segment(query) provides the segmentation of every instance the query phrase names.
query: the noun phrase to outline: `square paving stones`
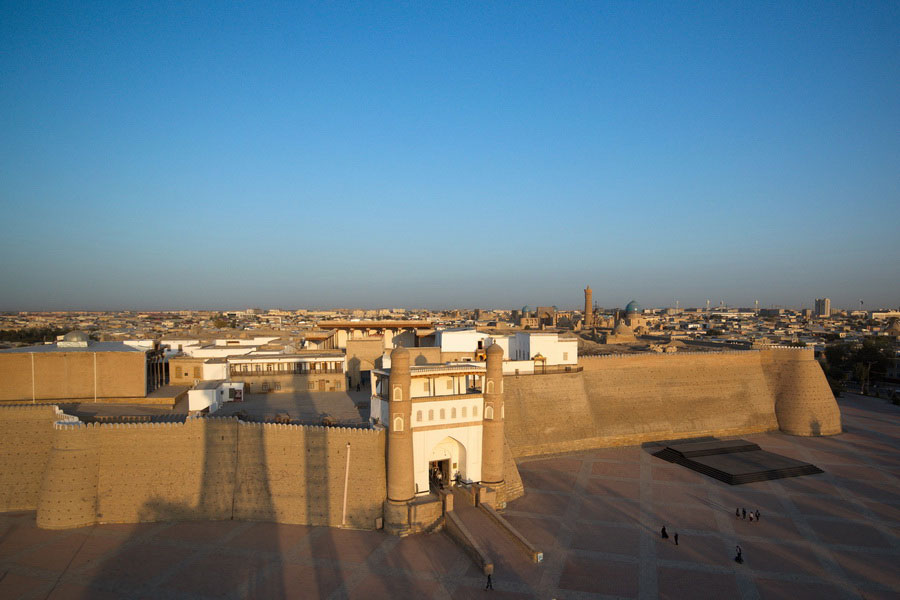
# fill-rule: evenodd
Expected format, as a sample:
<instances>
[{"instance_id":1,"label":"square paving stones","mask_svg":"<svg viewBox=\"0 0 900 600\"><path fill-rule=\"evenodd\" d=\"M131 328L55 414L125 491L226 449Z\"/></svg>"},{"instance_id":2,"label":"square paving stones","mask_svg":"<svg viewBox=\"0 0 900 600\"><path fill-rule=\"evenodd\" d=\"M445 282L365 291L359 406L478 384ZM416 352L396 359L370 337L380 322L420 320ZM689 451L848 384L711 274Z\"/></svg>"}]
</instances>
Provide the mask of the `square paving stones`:
<instances>
[{"instance_id":1,"label":"square paving stones","mask_svg":"<svg viewBox=\"0 0 900 600\"><path fill-rule=\"evenodd\" d=\"M715 573L668 567L660 567L658 571L657 583L658 587L658 598L666 600L684 599L701 600L719 600L737 598L741 597L738 588L736 578L733 574Z\"/></svg>"},{"instance_id":2,"label":"square paving stones","mask_svg":"<svg viewBox=\"0 0 900 600\"><path fill-rule=\"evenodd\" d=\"M636 597L638 593L638 564L598 559L593 559L570 555L566 560L559 582L559 587L566 590L570 590L615 596L630 597Z\"/></svg>"}]
</instances>

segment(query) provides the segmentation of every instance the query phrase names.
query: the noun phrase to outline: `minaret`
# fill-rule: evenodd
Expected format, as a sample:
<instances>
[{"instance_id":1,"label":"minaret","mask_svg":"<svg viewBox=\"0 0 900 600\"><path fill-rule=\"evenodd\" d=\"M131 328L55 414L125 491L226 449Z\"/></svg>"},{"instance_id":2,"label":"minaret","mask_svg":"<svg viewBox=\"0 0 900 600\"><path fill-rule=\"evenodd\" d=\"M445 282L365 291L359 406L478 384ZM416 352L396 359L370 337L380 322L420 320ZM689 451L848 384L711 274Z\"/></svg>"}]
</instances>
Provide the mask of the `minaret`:
<instances>
[{"instance_id":1,"label":"minaret","mask_svg":"<svg viewBox=\"0 0 900 600\"><path fill-rule=\"evenodd\" d=\"M415 495L412 434L410 430L412 409L410 395L410 356L407 348L399 347L392 351L389 381L387 460L387 502L385 508L385 528L391 531L398 532L408 526L408 522L406 505Z\"/></svg>"},{"instance_id":2,"label":"minaret","mask_svg":"<svg viewBox=\"0 0 900 600\"><path fill-rule=\"evenodd\" d=\"M584 290L585 305L584 306L584 314L582 328L593 328L593 322L592 291L589 284Z\"/></svg>"},{"instance_id":3,"label":"minaret","mask_svg":"<svg viewBox=\"0 0 900 600\"><path fill-rule=\"evenodd\" d=\"M483 394L484 402L483 423L482 458L482 483L490 486L499 488L504 483L504 412L503 389L503 349L495 342L487 350L486 370Z\"/></svg>"}]
</instances>

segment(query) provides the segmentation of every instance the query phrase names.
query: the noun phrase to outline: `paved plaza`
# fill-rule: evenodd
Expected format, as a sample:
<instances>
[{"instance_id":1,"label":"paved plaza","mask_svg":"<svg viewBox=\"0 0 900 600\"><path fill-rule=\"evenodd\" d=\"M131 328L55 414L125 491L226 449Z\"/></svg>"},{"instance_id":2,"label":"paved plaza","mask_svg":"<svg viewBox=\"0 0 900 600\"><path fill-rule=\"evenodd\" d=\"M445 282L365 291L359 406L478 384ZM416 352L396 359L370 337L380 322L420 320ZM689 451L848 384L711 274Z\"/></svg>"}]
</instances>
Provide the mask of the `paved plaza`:
<instances>
[{"instance_id":1,"label":"paved plaza","mask_svg":"<svg viewBox=\"0 0 900 600\"><path fill-rule=\"evenodd\" d=\"M444 532L401 539L374 532L234 521L108 525L65 531L46 531L35 528L33 513L0 514L0 598L82 599L95 598L352 598L369 599L386 598L662 598L709 599L900 598L900 409L877 399L850 397L841 400L846 434L831 438L801 438L778 434L741 436L769 450L818 465L825 474L732 486L650 456L654 448L617 448L520 462L527 495L510 504L505 516L544 552L544 564L528 564L510 544L496 544L494 592L483 592L484 578ZM762 512L759 523L734 518L736 506ZM678 531L680 546L658 536L663 524L671 535ZM743 548L744 564L732 561L737 544Z\"/></svg>"}]
</instances>

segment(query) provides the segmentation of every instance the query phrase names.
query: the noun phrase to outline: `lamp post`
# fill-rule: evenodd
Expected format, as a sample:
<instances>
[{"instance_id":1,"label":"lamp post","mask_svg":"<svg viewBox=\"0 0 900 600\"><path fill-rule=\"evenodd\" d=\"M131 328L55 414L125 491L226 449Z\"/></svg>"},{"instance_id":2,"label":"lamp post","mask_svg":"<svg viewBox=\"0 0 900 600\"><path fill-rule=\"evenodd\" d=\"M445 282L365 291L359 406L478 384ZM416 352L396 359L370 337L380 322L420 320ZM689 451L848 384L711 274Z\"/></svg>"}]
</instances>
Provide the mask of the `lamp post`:
<instances>
[{"instance_id":1,"label":"lamp post","mask_svg":"<svg viewBox=\"0 0 900 600\"><path fill-rule=\"evenodd\" d=\"M351 445L348 441L346 447L346 457L345 476L343 496L342 521L342 526L346 526L347 499L349 475L350 455L350 449Z\"/></svg>"}]
</instances>

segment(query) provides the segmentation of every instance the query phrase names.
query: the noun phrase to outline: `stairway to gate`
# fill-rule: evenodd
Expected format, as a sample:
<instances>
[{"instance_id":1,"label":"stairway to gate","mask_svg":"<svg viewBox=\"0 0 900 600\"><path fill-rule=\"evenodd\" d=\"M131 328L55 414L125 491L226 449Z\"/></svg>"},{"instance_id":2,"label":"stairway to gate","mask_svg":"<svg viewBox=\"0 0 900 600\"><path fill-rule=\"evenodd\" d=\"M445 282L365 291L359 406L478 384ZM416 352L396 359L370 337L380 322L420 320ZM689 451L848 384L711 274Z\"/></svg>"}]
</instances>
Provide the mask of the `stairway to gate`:
<instances>
[{"instance_id":1,"label":"stairway to gate","mask_svg":"<svg viewBox=\"0 0 900 600\"><path fill-rule=\"evenodd\" d=\"M454 496L454 507L452 511L470 535L474 543L488 558L488 562L493 565L493 579L497 584L504 581L517 582L534 587L539 585L543 570L523 549L521 544L516 542L514 538L495 521L484 508L477 507L466 501L467 497L466 492L456 492ZM482 567L473 555L474 563L470 574L478 574Z\"/></svg>"}]
</instances>

